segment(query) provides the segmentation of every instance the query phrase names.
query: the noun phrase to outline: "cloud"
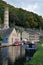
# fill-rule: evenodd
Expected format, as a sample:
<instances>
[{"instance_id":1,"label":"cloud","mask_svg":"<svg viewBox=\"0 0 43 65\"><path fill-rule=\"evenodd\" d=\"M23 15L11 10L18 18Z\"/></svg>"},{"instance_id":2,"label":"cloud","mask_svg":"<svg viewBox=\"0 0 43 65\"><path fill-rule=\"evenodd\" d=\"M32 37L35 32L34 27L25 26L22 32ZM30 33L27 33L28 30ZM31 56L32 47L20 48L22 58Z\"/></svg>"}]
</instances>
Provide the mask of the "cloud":
<instances>
[{"instance_id":1,"label":"cloud","mask_svg":"<svg viewBox=\"0 0 43 65\"><path fill-rule=\"evenodd\" d=\"M29 11L31 11L43 16L43 0L3 0L5 1L10 4L11 4L16 7L25 9Z\"/></svg>"},{"instance_id":2,"label":"cloud","mask_svg":"<svg viewBox=\"0 0 43 65\"><path fill-rule=\"evenodd\" d=\"M37 9L38 9L38 5L36 4L30 4L25 7L27 10L33 11Z\"/></svg>"}]
</instances>

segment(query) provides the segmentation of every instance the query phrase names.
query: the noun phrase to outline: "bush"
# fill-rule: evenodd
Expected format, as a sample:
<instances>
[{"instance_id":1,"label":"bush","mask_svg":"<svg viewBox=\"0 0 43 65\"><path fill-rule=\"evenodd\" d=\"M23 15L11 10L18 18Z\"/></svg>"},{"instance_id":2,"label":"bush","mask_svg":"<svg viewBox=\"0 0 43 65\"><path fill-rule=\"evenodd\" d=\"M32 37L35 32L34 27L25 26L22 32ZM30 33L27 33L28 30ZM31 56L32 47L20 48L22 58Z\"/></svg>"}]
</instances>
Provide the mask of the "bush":
<instances>
[{"instance_id":1,"label":"bush","mask_svg":"<svg viewBox=\"0 0 43 65\"><path fill-rule=\"evenodd\" d=\"M3 36L1 34L0 36L0 41L4 40L3 39Z\"/></svg>"},{"instance_id":2,"label":"bush","mask_svg":"<svg viewBox=\"0 0 43 65\"><path fill-rule=\"evenodd\" d=\"M3 37L0 33L0 46L1 44L2 39L3 41Z\"/></svg>"}]
</instances>

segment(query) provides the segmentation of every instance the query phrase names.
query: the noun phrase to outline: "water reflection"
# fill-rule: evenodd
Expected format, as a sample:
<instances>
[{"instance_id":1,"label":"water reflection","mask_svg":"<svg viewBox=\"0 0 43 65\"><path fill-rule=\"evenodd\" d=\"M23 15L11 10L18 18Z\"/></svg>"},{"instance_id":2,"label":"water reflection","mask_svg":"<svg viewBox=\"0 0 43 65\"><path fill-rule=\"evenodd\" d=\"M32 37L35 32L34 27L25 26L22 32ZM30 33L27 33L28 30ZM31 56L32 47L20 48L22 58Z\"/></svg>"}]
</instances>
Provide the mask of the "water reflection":
<instances>
[{"instance_id":1,"label":"water reflection","mask_svg":"<svg viewBox=\"0 0 43 65\"><path fill-rule=\"evenodd\" d=\"M20 56L21 55L21 49L20 48L22 48L22 53L24 55L25 52L23 52L24 50L23 49L25 49L25 48L23 48L21 46L10 46L10 47L3 47L3 48L1 48L1 52L0 53L1 55L0 56L1 56L1 59L0 59L1 61L0 62L2 62L2 64L0 63L0 65L17 65L17 63L20 64L21 62L23 62L23 59ZM22 60L20 60L21 58ZM17 59L15 60L15 59ZM23 46L24 47L24 46ZM20 60L20 61L19 61Z\"/></svg>"},{"instance_id":2,"label":"water reflection","mask_svg":"<svg viewBox=\"0 0 43 65\"><path fill-rule=\"evenodd\" d=\"M32 53L27 54L29 53L26 53L30 51L25 50L26 46L24 45L21 46L12 46L8 47L0 48L0 65L24 65L25 59L25 55L28 56L30 55L28 54L32 55L30 54L34 55L32 54L33 52L32 50Z\"/></svg>"},{"instance_id":3,"label":"water reflection","mask_svg":"<svg viewBox=\"0 0 43 65\"><path fill-rule=\"evenodd\" d=\"M0 47L0 65L2 65L2 52Z\"/></svg>"},{"instance_id":4,"label":"water reflection","mask_svg":"<svg viewBox=\"0 0 43 65\"><path fill-rule=\"evenodd\" d=\"M8 48L6 47L2 48L0 48L1 50L0 55L1 53L1 61L2 63L0 65L7 65L8 59Z\"/></svg>"},{"instance_id":5,"label":"water reflection","mask_svg":"<svg viewBox=\"0 0 43 65\"><path fill-rule=\"evenodd\" d=\"M3 49L2 47L2 54L3 58L7 58L8 56L8 47L4 47Z\"/></svg>"}]
</instances>

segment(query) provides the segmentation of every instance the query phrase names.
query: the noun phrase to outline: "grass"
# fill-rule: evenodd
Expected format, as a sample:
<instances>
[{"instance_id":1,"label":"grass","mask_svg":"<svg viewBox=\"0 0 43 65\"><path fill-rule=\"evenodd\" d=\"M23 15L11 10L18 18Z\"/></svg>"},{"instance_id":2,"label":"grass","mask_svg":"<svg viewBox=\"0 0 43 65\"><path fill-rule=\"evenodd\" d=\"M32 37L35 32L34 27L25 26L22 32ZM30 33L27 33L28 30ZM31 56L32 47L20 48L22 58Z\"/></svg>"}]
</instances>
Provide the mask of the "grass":
<instances>
[{"instance_id":1,"label":"grass","mask_svg":"<svg viewBox=\"0 0 43 65\"><path fill-rule=\"evenodd\" d=\"M31 60L32 61L26 62L26 64L24 65L43 65L43 48L42 44L39 44L38 47L38 49Z\"/></svg>"}]
</instances>

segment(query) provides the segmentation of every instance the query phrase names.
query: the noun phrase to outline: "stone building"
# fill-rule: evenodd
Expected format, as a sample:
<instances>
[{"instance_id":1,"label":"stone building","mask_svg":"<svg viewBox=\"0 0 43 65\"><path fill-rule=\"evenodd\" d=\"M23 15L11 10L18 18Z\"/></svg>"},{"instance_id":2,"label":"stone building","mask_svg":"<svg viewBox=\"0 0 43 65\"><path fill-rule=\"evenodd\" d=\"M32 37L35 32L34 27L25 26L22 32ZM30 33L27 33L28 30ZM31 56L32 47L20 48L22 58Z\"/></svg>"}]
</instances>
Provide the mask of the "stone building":
<instances>
[{"instance_id":1,"label":"stone building","mask_svg":"<svg viewBox=\"0 0 43 65\"><path fill-rule=\"evenodd\" d=\"M35 42L39 42L39 39L40 35L37 31L33 30L29 29L31 30L27 30L28 35L29 39L28 37L29 41L30 41L33 42L31 41Z\"/></svg>"},{"instance_id":2,"label":"stone building","mask_svg":"<svg viewBox=\"0 0 43 65\"><path fill-rule=\"evenodd\" d=\"M3 39L2 43L6 43L11 44L15 42L16 40L20 41L20 34L15 28L14 26L14 28L10 28L9 25L9 11L8 7L6 7L4 13L4 27L0 29L0 33L3 37Z\"/></svg>"}]
</instances>

